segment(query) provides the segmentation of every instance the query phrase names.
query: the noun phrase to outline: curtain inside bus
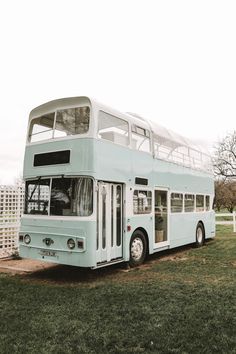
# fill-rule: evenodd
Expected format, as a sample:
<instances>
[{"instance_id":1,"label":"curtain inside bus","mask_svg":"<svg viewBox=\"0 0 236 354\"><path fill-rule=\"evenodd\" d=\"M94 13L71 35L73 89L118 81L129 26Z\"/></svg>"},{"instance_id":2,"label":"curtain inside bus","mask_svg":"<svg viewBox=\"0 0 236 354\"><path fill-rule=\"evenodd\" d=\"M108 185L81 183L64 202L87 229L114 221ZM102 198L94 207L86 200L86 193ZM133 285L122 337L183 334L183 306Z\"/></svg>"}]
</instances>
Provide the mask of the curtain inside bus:
<instances>
[{"instance_id":1,"label":"curtain inside bus","mask_svg":"<svg viewBox=\"0 0 236 354\"><path fill-rule=\"evenodd\" d=\"M26 184L25 214L48 215L75 216L88 216L92 214L93 210L93 179L86 177L71 178L59 177L61 178L42 179L27 181Z\"/></svg>"}]
</instances>

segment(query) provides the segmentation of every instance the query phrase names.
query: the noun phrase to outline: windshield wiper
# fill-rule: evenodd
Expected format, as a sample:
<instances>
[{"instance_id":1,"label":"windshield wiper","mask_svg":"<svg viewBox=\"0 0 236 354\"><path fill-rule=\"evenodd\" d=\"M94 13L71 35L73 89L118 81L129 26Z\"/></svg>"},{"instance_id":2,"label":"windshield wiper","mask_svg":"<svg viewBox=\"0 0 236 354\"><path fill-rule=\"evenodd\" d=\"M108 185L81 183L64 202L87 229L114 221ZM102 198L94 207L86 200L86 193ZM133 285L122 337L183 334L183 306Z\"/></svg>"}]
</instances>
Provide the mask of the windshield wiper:
<instances>
[{"instance_id":1,"label":"windshield wiper","mask_svg":"<svg viewBox=\"0 0 236 354\"><path fill-rule=\"evenodd\" d=\"M41 181L41 177L42 176L38 177L37 183L35 185L33 191L32 190L29 200L28 198L28 202L32 201L32 198L34 194L36 189L39 185L40 179Z\"/></svg>"}]
</instances>

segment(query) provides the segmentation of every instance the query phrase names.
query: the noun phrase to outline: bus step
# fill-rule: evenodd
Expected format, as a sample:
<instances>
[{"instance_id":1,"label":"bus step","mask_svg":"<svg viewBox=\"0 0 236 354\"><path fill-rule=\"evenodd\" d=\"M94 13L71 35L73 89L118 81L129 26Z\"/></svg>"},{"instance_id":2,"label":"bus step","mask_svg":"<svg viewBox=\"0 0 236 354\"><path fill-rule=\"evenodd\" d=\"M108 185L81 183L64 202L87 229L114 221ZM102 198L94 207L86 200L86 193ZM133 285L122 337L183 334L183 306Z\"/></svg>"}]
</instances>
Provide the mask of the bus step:
<instances>
[{"instance_id":1,"label":"bus step","mask_svg":"<svg viewBox=\"0 0 236 354\"><path fill-rule=\"evenodd\" d=\"M119 263L124 262L124 259L122 258L117 258L108 262L107 261L96 263L98 264L94 267L92 267L92 269L96 269L108 266L110 265Z\"/></svg>"}]
</instances>

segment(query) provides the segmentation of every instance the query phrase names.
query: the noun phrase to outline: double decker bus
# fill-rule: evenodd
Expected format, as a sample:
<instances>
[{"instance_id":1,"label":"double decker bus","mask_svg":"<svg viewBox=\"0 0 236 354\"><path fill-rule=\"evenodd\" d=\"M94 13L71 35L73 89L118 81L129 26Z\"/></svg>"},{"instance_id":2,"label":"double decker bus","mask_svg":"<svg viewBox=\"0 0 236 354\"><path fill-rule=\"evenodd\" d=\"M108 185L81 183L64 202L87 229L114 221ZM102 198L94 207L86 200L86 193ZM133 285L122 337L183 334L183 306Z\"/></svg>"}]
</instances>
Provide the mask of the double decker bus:
<instances>
[{"instance_id":1,"label":"double decker bus","mask_svg":"<svg viewBox=\"0 0 236 354\"><path fill-rule=\"evenodd\" d=\"M132 113L122 113L95 101L88 97L74 97L54 100L35 108L30 112L24 162L25 198L25 207L21 222L19 237L20 253L22 257L82 267L97 268L120 262L128 262L132 266L140 265L147 255L191 243L202 246L205 240L215 236L215 217L212 208L214 193L214 184L210 158L203 148L159 125Z\"/></svg>"}]
</instances>

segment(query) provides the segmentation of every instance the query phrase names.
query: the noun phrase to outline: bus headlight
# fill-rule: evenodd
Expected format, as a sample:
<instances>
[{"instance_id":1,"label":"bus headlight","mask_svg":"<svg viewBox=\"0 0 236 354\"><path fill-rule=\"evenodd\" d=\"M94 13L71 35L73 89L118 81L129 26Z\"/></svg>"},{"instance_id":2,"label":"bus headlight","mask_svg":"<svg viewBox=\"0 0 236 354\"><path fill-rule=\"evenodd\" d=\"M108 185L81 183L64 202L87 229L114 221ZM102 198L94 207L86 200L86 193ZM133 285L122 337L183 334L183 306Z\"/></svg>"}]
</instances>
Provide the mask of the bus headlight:
<instances>
[{"instance_id":1,"label":"bus headlight","mask_svg":"<svg viewBox=\"0 0 236 354\"><path fill-rule=\"evenodd\" d=\"M27 245L31 242L31 238L29 234L26 234L24 237L24 241L26 245L27 243Z\"/></svg>"},{"instance_id":2,"label":"bus headlight","mask_svg":"<svg viewBox=\"0 0 236 354\"><path fill-rule=\"evenodd\" d=\"M67 245L69 249L74 249L75 247L75 242L71 237L69 240L68 238Z\"/></svg>"}]
</instances>

